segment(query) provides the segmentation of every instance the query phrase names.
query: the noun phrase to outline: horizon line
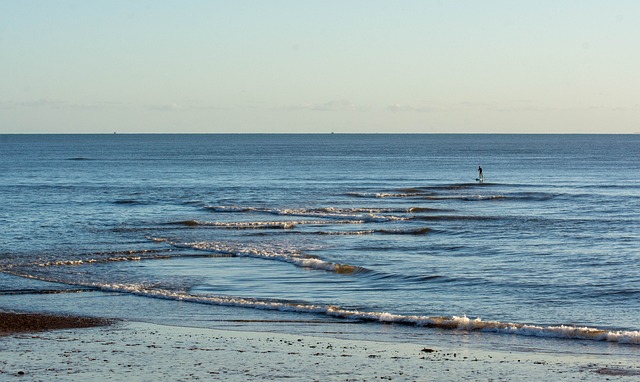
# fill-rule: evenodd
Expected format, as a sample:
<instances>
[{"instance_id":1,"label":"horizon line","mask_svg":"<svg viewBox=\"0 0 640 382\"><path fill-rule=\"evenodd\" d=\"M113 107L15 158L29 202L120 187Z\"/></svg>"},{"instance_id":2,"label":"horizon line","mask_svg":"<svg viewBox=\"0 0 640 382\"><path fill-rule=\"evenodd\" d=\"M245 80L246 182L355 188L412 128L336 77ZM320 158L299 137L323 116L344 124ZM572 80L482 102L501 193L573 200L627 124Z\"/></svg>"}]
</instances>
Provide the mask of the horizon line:
<instances>
[{"instance_id":1,"label":"horizon line","mask_svg":"<svg viewBox=\"0 0 640 382\"><path fill-rule=\"evenodd\" d=\"M17 135L640 135L640 132L624 133L601 133L579 132L476 132L119 132L115 131L110 133L106 132L36 132L14 133L0 133L0 136Z\"/></svg>"}]
</instances>

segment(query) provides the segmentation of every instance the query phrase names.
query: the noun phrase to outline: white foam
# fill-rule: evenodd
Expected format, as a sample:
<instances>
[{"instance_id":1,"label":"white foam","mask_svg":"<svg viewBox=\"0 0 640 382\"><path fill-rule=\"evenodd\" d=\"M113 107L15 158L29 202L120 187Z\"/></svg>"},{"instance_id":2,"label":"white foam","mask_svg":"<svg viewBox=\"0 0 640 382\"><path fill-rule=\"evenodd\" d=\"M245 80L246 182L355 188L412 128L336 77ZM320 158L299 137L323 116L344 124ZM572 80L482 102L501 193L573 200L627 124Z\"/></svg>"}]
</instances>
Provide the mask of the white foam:
<instances>
[{"instance_id":1,"label":"white foam","mask_svg":"<svg viewBox=\"0 0 640 382\"><path fill-rule=\"evenodd\" d=\"M154 241L163 242L182 248L188 248L230 254L237 257L247 257L278 261L289 263L300 267L333 272L344 274L369 271L364 268L347 264L335 263L322 260L311 256L305 255L295 250L281 248L281 249L261 247L253 247L246 245L235 244L223 242L202 242L180 243L173 242L168 239L153 238Z\"/></svg>"},{"instance_id":2,"label":"white foam","mask_svg":"<svg viewBox=\"0 0 640 382\"><path fill-rule=\"evenodd\" d=\"M298 223L303 224L311 224L307 222L279 221L261 221L239 222L212 222L195 220L184 222L188 225L199 226L205 226L223 228L248 229L266 229L270 228L291 229L295 227Z\"/></svg>"},{"instance_id":3,"label":"white foam","mask_svg":"<svg viewBox=\"0 0 640 382\"><path fill-rule=\"evenodd\" d=\"M41 267L58 266L74 266L87 264L100 263L112 262L135 261L139 261L143 258L139 256L134 256L128 257L122 256L124 257L113 257L98 259L94 258L90 258L79 260L68 260L54 261L36 264Z\"/></svg>"},{"instance_id":4,"label":"white foam","mask_svg":"<svg viewBox=\"0 0 640 382\"><path fill-rule=\"evenodd\" d=\"M330 207L308 208L285 208L281 209L275 208L253 207L227 206L207 206L206 209L217 212L257 212L281 215L308 216L335 217L344 217L344 215L363 214L400 213L411 212L411 208L383 208L361 207Z\"/></svg>"},{"instance_id":5,"label":"white foam","mask_svg":"<svg viewBox=\"0 0 640 382\"><path fill-rule=\"evenodd\" d=\"M374 192L351 192L346 195L363 198L400 198L415 197L424 196L424 194L419 192L401 193Z\"/></svg>"},{"instance_id":6,"label":"white foam","mask_svg":"<svg viewBox=\"0 0 640 382\"><path fill-rule=\"evenodd\" d=\"M147 289L144 285L110 284L106 285L86 285L106 291L131 293L148 297L177 300L198 303L258 309L320 314L346 319L372 322L401 324L452 330L490 332L503 334L542 337L549 338L572 339L602 341L625 344L640 345L640 331L611 331L603 329L585 327L565 326L543 326L494 321L484 321L479 318L469 318L465 316L454 316L448 317L399 315L386 312L366 312L345 309L334 305L319 305L265 300L227 296L194 295L183 292L175 292L151 288Z\"/></svg>"}]
</instances>

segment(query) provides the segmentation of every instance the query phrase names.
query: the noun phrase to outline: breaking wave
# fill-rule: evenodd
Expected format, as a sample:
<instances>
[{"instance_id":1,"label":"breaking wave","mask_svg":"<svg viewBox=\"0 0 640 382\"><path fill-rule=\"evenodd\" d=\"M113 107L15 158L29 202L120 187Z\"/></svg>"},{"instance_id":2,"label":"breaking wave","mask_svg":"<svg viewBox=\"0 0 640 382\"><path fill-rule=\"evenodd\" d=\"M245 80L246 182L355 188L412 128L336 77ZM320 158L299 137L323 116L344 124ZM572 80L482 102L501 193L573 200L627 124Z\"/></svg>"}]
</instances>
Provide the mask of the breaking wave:
<instances>
[{"instance_id":1,"label":"breaking wave","mask_svg":"<svg viewBox=\"0 0 640 382\"><path fill-rule=\"evenodd\" d=\"M303 235L336 236L353 236L376 235L424 235L432 231L432 229L427 227L421 227L423 228L409 229L372 229L366 230L344 231L345 230L337 231L288 231L287 233Z\"/></svg>"},{"instance_id":2,"label":"breaking wave","mask_svg":"<svg viewBox=\"0 0 640 382\"><path fill-rule=\"evenodd\" d=\"M206 206L205 209L216 212L226 213L249 212L261 212L279 215L314 215L318 214L322 215L331 214L344 215L342 214L365 213L383 213L404 212L408 212L413 208L390 208L346 207L330 207L308 208L274 208L252 207L230 206Z\"/></svg>"},{"instance_id":3,"label":"breaking wave","mask_svg":"<svg viewBox=\"0 0 640 382\"><path fill-rule=\"evenodd\" d=\"M329 230L317 231L293 230L299 226L319 226L334 225L363 224L368 222L364 220L350 221L295 221L251 222L209 222L194 220L169 223L168 224L195 228L199 227L204 228L236 229L237 230L275 230L290 234L309 235L323 235L348 236L371 235L423 235L431 231L429 227L424 227L412 229L375 229L353 230ZM379 218L375 219L397 220L397 217L391 217ZM412 220L412 218L402 218L402 220ZM428 220L439 220L435 216L434 219L425 219Z\"/></svg>"},{"instance_id":4,"label":"breaking wave","mask_svg":"<svg viewBox=\"0 0 640 382\"><path fill-rule=\"evenodd\" d=\"M235 245L230 243L216 242L202 242L180 243L163 238L151 238L157 242L163 242L179 248L185 248L220 253L230 255L237 257L247 257L285 262L295 265L302 268L321 270L343 274L365 273L371 271L363 267L325 261L314 256L306 255L294 250L279 250L239 245Z\"/></svg>"},{"instance_id":5,"label":"breaking wave","mask_svg":"<svg viewBox=\"0 0 640 382\"><path fill-rule=\"evenodd\" d=\"M480 318L471 319L465 316L452 316L448 317L436 316L401 315L385 312L369 312L348 309L332 305L319 305L291 302L228 296L198 295L185 292L178 292L163 290L155 288L148 289L143 285L114 284L96 285L90 284L82 286L95 288L103 291L127 293L149 297L205 304L290 312L321 314L334 317L356 321L390 324L398 324L450 330L455 330L471 332L476 331L502 334L551 338L602 341L614 342L624 344L640 345L640 331L620 331L568 325L549 326L495 321L485 321Z\"/></svg>"},{"instance_id":6,"label":"breaking wave","mask_svg":"<svg viewBox=\"0 0 640 382\"><path fill-rule=\"evenodd\" d=\"M173 254L171 249L143 249L139 250L130 250L107 252L95 252L76 255L64 259L42 258L35 260L15 261L18 259L13 259L13 263L5 265L0 267L0 271L10 273L15 269L23 267L41 267L72 266L90 264L95 264L116 262L137 261L149 259L164 259L174 257L179 255Z\"/></svg>"},{"instance_id":7,"label":"breaking wave","mask_svg":"<svg viewBox=\"0 0 640 382\"><path fill-rule=\"evenodd\" d=\"M344 195L351 197L362 198L398 198L419 197L423 197L427 194L420 192L349 192Z\"/></svg>"},{"instance_id":8,"label":"breaking wave","mask_svg":"<svg viewBox=\"0 0 640 382\"><path fill-rule=\"evenodd\" d=\"M211 227L216 228L239 229L289 229L293 228L297 225L306 224L326 224L326 222L305 222L283 221L279 222L275 221L271 222L211 222L195 220L189 220L185 221L182 221L167 223L171 225L177 225L191 227Z\"/></svg>"},{"instance_id":9,"label":"breaking wave","mask_svg":"<svg viewBox=\"0 0 640 382\"><path fill-rule=\"evenodd\" d=\"M518 201L546 201L558 197L559 194L543 192L521 192L499 193L489 193L488 190L477 190L481 192L473 192L472 186L464 185L451 185L453 186L433 187L424 190L418 189L400 190L397 192L350 192L345 195L350 197L376 199L377 198L405 198L429 200L434 201L497 201L501 200ZM442 191L456 191L456 193L444 192Z\"/></svg>"},{"instance_id":10,"label":"breaking wave","mask_svg":"<svg viewBox=\"0 0 640 382\"><path fill-rule=\"evenodd\" d=\"M314 217L314 218L335 219L364 220L386 218L393 221L393 216L383 215L386 214L408 214L444 211L443 209L420 207L396 208L349 207L330 207L308 208L274 208L252 207L228 206L206 206L205 209L218 213L262 213L283 216ZM400 220L400 217L395 218Z\"/></svg>"}]
</instances>

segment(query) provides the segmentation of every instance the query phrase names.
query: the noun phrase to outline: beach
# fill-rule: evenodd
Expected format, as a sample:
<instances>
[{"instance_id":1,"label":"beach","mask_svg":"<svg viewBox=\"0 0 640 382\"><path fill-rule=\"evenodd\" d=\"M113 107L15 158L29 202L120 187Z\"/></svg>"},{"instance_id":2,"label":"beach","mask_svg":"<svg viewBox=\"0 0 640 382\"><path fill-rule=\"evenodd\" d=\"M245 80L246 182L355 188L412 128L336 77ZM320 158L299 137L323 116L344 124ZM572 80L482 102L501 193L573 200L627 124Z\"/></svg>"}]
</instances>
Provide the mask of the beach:
<instances>
[{"instance_id":1,"label":"beach","mask_svg":"<svg viewBox=\"0 0 640 382\"><path fill-rule=\"evenodd\" d=\"M304 336L269 332L249 332L169 326L137 322L111 321L66 316L66 326L92 326L44 331L47 321L58 329L64 319L39 321L43 316L31 315L37 322L28 333L23 325L32 325L6 312L2 317L16 324L11 334L0 337L0 380L47 381L122 380L133 381L164 380L168 381L209 380L241 381L250 380L329 381L360 381L383 380L412 381L440 381L581 380L585 381L614 380L634 380L640 376L640 366L632 359L620 359L598 355L568 355L537 352L533 349L517 351L484 350L465 348L442 348L438 342L427 338L419 343L405 343L338 339L329 337Z\"/></svg>"}]
</instances>

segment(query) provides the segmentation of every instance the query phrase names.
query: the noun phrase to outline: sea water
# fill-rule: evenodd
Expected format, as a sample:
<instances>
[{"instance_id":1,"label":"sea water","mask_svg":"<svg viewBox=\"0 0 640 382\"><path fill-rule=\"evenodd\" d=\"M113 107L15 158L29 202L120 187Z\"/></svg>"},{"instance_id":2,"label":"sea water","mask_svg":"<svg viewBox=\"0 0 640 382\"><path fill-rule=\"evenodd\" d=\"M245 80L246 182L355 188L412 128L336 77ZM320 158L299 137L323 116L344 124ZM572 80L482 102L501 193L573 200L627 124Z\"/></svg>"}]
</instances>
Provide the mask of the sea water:
<instances>
[{"instance_id":1,"label":"sea water","mask_svg":"<svg viewBox=\"0 0 640 382\"><path fill-rule=\"evenodd\" d=\"M526 338L536 346L553 337L563 348L591 342L628 350L640 346L640 135L117 135L0 135L0 308L104 315L174 324L217 327L230 322L290 323L340 325L340 331L379 335L390 327L396 338L427 338L435 333L473 336L479 344ZM477 182L479 165L484 169L484 182ZM287 324L278 330L293 331L295 325Z\"/></svg>"}]
</instances>

